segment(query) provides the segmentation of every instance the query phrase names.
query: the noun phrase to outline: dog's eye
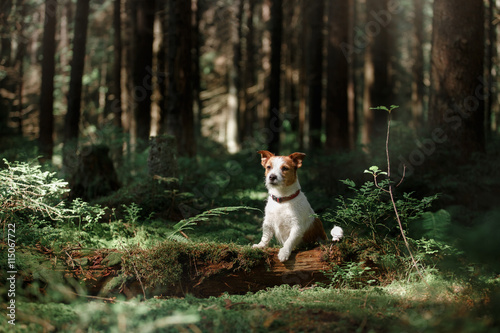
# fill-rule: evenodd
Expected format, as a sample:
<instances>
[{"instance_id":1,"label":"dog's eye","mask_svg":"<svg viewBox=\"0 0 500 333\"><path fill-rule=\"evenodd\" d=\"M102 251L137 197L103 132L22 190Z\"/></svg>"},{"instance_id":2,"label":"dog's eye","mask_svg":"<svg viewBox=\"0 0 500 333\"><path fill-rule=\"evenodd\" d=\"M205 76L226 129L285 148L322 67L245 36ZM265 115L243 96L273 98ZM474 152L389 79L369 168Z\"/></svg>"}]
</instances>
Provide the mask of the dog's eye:
<instances>
[{"instance_id":1,"label":"dog's eye","mask_svg":"<svg viewBox=\"0 0 500 333\"><path fill-rule=\"evenodd\" d=\"M290 169L288 167L284 166L280 169L282 169L282 171L287 171Z\"/></svg>"},{"instance_id":2,"label":"dog's eye","mask_svg":"<svg viewBox=\"0 0 500 333\"><path fill-rule=\"evenodd\" d=\"M267 164L266 169L270 170L272 168L270 167L272 166L268 165Z\"/></svg>"}]
</instances>

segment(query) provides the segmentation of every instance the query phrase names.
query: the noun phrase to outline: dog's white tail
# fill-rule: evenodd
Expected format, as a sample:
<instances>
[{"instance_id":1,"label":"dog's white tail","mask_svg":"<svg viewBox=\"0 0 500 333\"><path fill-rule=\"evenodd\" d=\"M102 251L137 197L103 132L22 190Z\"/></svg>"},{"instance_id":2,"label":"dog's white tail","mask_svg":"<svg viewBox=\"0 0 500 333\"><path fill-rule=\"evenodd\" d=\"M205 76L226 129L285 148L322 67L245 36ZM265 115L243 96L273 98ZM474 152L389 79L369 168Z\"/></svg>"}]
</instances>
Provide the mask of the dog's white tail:
<instances>
[{"instance_id":1,"label":"dog's white tail","mask_svg":"<svg viewBox=\"0 0 500 333\"><path fill-rule=\"evenodd\" d=\"M335 227L331 230L332 240L333 241L339 241L343 236L343 230L342 228L338 226L333 226Z\"/></svg>"}]
</instances>

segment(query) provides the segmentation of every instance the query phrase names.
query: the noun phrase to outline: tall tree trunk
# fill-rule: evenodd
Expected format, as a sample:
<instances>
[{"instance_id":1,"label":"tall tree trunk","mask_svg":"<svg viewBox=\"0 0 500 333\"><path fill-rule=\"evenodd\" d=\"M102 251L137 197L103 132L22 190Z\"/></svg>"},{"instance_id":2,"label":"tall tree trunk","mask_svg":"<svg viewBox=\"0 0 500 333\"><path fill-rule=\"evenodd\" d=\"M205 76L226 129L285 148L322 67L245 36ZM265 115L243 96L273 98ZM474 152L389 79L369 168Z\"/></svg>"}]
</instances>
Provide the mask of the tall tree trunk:
<instances>
[{"instance_id":1,"label":"tall tree trunk","mask_svg":"<svg viewBox=\"0 0 500 333\"><path fill-rule=\"evenodd\" d=\"M328 65L327 70L328 80L327 84L326 117L326 147L328 151L341 150L346 150L350 148L349 131L349 111L348 98L349 68L350 64L347 57L342 50L343 45L348 43L349 19L349 11L350 1L331 1L328 9L329 23L328 50Z\"/></svg>"},{"instance_id":2,"label":"tall tree trunk","mask_svg":"<svg viewBox=\"0 0 500 333\"><path fill-rule=\"evenodd\" d=\"M133 74L134 92L133 90L134 105L134 117L136 125L136 132L137 146L139 150L147 149L151 127L151 97L153 89L153 56L154 26L155 0L149 0L147 1L137 0L134 2L136 15L134 36L135 40Z\"/></svg>"},{"instance_id":3,"label":"tall tree trunk","mask_svg":"<svg viewBox=\"0 0 500 333\"><path fill-rule=\"evenodd\" d=\"M113 122L116 127L121 130L122 128L122 107L121 96L122 92L121 88L122 74L121 76L122 64L122 49L121 26L121 0L114 0L113 15L113 23L114 37L113 41L114 51L114 59L112 77L113 75L113 94L114 100L112 106L113 118Z\"/></svg>"},{"instance_id":4,"label":"tall tree trunk","mask_svg":"<svg viewBox=\"0 0 500 333\"><path fill-rule=\"evenodd\" d=\"M486 103L485 107L486 111L486 115L485 128L487 137L490 137L494 128L492 125L493 113L493 101L496 100L493 87L496 86L496 77L494 71L494 62L496 58L495 47L497 39L496 30L496 25L499 23L495 21L496 0L488 0L488 6L487 19L486 19L488 31L486 45L487 45L486 62L486 73L488 89L489 93L486 99Z\"/></svg>"},{"instance_id":5,"label":"tall tree trunk","mask_svg":"<svg viewBox=\"0 0 500 333\"><path fill-rule=\"evenodd\" d=\"M51 160L53 153L53 142L54 120L53 109L54 95L55 55L56 44L55 41L57 0L45 0L45 7L44 32L42 44L42 53L43 57L42 64L41 90L40 101L39 130L39 148L42 155L42 160Z\"/></svg>"},{"instance_id":6,"label":"tall tree trunk","mask_svg":"<svg viewBox=\"0 0 500 333\"><path fill-rule=\"evenodd\" d=\"M68 109L65 118L65 124L63 132L64 136L63 159L63 166L66 172L71 174L74 170L76 159L76 155L78 142L81 107L82 81L83 76L86 50L87 29L89 10L89 0L78 0L76 6L73 46L73 57L71 63L71 73L68 97Z\"/></svg>"},{"instance_id":7,"label":"tall tree trunk","mask_svg":"<svg viewBox=\"0 0 500 333\"><path fill-rule=\"evenodd\" d=\"M473 152L484 151L485 147L484 128L484 100L488 92L483 79L484 51L484 4L482 0L465 0L454 2L446 0L435 0L434 7L431 61L431 89L429 113L429 123L434 132L439 131L439 142L444 149L456 149L460 160L467 160Z\"/></svg>"},{"instance_id":8,"label":"tall tree trunk","mask_svg":"<svg viewBox=\"0 0 500 333\"><path fill-rule=\"evenodd\" d=\"M240 73L241 73L240 68L241 52L240 47L240 29L242 14L241 4L244 0L235 0L232 6L232 18L230 22L231 28L230 32L232 48L232 57L228 61L228 84L227 121L226 134L228 153L236 153L240 150L238 137L239 131L239 109Z\"/></svg>"},{"instance_id":9,"label":"tall tree trunk","mask_svg":"<svg viewBox=\"0 0 500 333\"><path fill-rule=\"evenodd\" d=\"M269 95L270 99L268 119L269 132L268 149L277 154L279 153L280 145L280 136L282 124L281 122L280 107L281 75L281 58L283 13L282 0L273 0L271 10L271 58L270 63L271 67Z\"/></svg>"},{"instance_id":10,"label":"tall tree trunk","mask_svg":"<svg viewBox=\"0 0 500 333\"><path fill-rule=\"evenodd\" d=\"M193 156L196 151L196 147L194 135L194 126L193 103L191 78L192 68L192 56L191 52L192 42L192 14L191 1L179 0L169 0L169 43L168 47L169 53L169 64L168 101L166 123L166 127L167 133L176 137L178 149L179 153Z\"/></svg>"},{"instance_id":11,"label":"tall tree trunk","mask_svg":"<svg viewBox=\"0 0 500 333\"><path fill-rule=\"evenodd\" d=\"M390 77L389 73L390 69L390 35L389 33L392 17L388 9L388 0L371 0L366 3L367 15L367 20L366 29L371 29L367 35L367 48L365 49L364 98L363 115L364 113L364 123L362 133L362 144L369 144L374 137L382 136L385 132L387 117L386 113L379 110L372 110L369 108L385 105L392 105L391 94L392 90Z\"/></svg>"},{"instance_id":12,"label":"tall tree trunk","mask_svg":"<svg viewBox=\"0 0 500 333\"><path fill-rule=\"evenodd\" d=\"M244 107L242 107L243 117L242 115L241 137L243 142L252 138L255 123L257 118L256 114L255 101L254 102L255 96L251 92L252 87L256 84L255 76L255 50L254 39L255 31L254 22L255 0L245 0L247 4L246 11L246 30L247 28L246 38L244 60L244 68L242 84L243 94L243 99Z\"/></svg>"},{"instance_id":13,"label":"tall tree trunk","mask_svg":"<svg viewBox=\"0 0 500 333\"><path fill-rule=\"evenodd\" d=\"M24 37L26 23L23 21L19 23L18 30L19 41L17 49L15 65L18 75L19 79L17 83L17 89L16 93L17 101L17 112L18 134L22 136L23 134L23 108L24 86L24 56L25 58L27 43L25 35ZM27 17L28 4L26 4L24 0L18 0L17 4L20 17Z\"/></svg>"},{"instance_id":14,"label":"tall tree trunk","mask_svg":"<svg viewBox=\"0 0 500 333\"><path fill-rule=\"evenodd\" d=\"M193 40L194 59L193 66L193 88L194 94L193 99L196 104L196 113L193 114L194 124L194 137L198 139L201 135L201 129L202 117L203 103L201 97L201 66L200 62L201 58L201 50L200 50L202 42L200 34L200 24L202 17L204 7L201 0L194 0L195 9L193 8L194 13Z\"/></svg>"},{"instance_id":15,"label":"tall tree trunk","mask_svg":"<svg viewBox=\"0 0 500 333\"><path fill-rule=\"evenodd\" d=\"M412 120L410 124L412 128L417 129L421 127L423 119L424 91L424 68L423 35L424 31L423 20L423 4L424 0L414 0L414 32L412 44L412 56L413 60L412 73L413 78L412 81L411 93L412 107Z\"/></svg>"},{"instance_id":16,"label":"tall tree trunk","mask_svg":"<svg viewBox=\"0 0 500 333\"><path fill-rule=\"evenodd\" d=\"M307 2L306 23L306 53L305 51L308 92L309 119L309 147L321 147L322 111L322 85L323 63L323 28L324 0L313 0Z\"/></svg>"}]
</instances>

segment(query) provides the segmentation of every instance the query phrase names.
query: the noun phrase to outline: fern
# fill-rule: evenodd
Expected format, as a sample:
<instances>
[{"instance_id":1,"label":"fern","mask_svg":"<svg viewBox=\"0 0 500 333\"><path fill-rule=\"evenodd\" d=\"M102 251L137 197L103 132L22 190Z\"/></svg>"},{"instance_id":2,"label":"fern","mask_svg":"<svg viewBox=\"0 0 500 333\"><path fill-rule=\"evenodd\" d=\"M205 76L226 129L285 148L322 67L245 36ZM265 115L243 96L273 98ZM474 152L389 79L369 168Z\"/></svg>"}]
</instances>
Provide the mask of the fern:
<instances>
[{"instance_id":1,"label":"fern","mask_svg":"<svg viewBox=\"0 0 500 333\"><path fill-rule=\"evenodd\" d=\"M448 211L442 209L436 212L426 212L421 215L417 222L418 228L420 232L419 236L428 239L434 239L440 241L446 240L448 238L449 230L451 223L451 216Z\"/></svg>"},{"instance_id":2,"label":"fern","mask_svg":"<svg viewBox=\"0 0 500 333\"><path fill-rule=\"evenodd\" d=\"M215 208L201 213L193 217L182 220L173 226L173 230L167 237L168 240L175 240L181 242L188 242L189 239L182 235L185 230L192 230L194 226L201 222L207 221L215 217L217 217L241 210L260 210L252 207L242 206L236 206L234 207L225 207Z\"/></svg>"}]
</instances>

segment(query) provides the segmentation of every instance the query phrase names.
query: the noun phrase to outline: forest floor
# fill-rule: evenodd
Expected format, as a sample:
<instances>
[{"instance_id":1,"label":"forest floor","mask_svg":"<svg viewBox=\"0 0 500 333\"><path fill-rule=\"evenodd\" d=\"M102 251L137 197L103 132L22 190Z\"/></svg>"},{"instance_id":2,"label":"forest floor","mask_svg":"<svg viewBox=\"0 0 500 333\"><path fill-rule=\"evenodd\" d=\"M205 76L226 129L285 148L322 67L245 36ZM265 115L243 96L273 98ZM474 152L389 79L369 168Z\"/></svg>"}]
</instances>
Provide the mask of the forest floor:
<instances>
[{"instance_id":1,"label":"forest floor","mask_svg":"<svg viewBox=\"0 0 500 333\"><path fill-rule=\"evenodd\" d=\"M15 296L9 296L9 284L0 283L3 316L0 332L417 332L500 332L500 284L496 222L500 213L494 199L500 177L491 177L483 183L483 172L470 171L471 179L458 182L450 176L437 185L424 178L421 182L433 185L423 186L410 182L407 188L418 193L418 201L409 201L412 210L420 209L425 196L439 186L442 197L426 216L437 239L455 222L459 231L438 240L420 238L418 233L408 233L423 275L416 274L396 232L389 233L375 240L362 224L342 224L347 234L342 241L333 245L325 244L315 249L302 249L298 252L314 251L325 265L320 278L305 279L297 272L301 284L291 279L247 292L232 293L230 287L202 295L183 290L186 279L192 279L192 290L209 281L219 280L219 286L238 274L252 274L252 270L263 262L267 265L259 272L272 273L276 244L268 251L252 250L249 246L258 240L266 196L260 164L247 153L223 161L215 155L180 162L182 191L152 187L137 174L134 181L109 197L101 198L91 203L79 202L77 209L79 217L55 222L28 214L18 214L17 228L16 263L18 271ZM372 190L367 186L360 197L353 195L338 179L352 178L360 185L365 181L361 169L344 168L358 157L309 161L312 172L301 174L301 183L310 201L322 219L327 230L340 221L331 216L332 211L345 209L338 199L349 196L358 201L342 201L351 204L366 204ZM173 210L172 206L183 207L193 214L202 214L226 207L239 207L201 220L194 219L181 230L177 223L183 213ZM480 204L493 203L480 208L467 206L450 196L462 197L462 192L474 196L474 182L481 197ZM0 243L2 258L0 280L7 281L7 244ZM92 289L100 279L116 277L118 281L104 292L101 288ZM8 324L7 307L15 298L15 325ZM163 291L175 286L180 293L155 292L156 285L164 285ZM378 205L368 209L367 214L387 208ZM490 163L493 173L498 159L496 155ZM466 225L476 222L474 234ZM347 213L354 214L361 209L357 206ZM392 222L382 213L381 222ZM203 262L218 265L205 269ZM353 161L364 166L367 161ZM485 169L484 159L478 162ZM461 243L452 238L460 236ZM92 275L95 269L100 276Z\"/></svg>"},{"instance_id":2,"label":"forest floor","mask_svg":"<svg viewBox=\"0 0 500 333\"><path fill-rule=\"evenodd\" d=\"M459 285L435 279L428 284L399 282L383 287L371 287L358 290L326 288L314 286L303 288L284 285L245 295L224 295L202 299L187 295L181 298L167 298L157 297L144 301L119 299L109 300L74 297L70 304L63 302L31 302L19 299L16 316L16 326L2 325L0 331L33 332L240 332L499 332L497 313L492 312L491 302L499 302L489 298L489 296Z\"/></svg>"}]
</instances>

